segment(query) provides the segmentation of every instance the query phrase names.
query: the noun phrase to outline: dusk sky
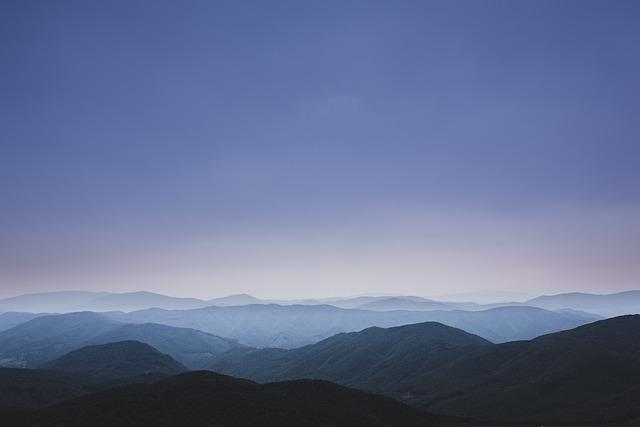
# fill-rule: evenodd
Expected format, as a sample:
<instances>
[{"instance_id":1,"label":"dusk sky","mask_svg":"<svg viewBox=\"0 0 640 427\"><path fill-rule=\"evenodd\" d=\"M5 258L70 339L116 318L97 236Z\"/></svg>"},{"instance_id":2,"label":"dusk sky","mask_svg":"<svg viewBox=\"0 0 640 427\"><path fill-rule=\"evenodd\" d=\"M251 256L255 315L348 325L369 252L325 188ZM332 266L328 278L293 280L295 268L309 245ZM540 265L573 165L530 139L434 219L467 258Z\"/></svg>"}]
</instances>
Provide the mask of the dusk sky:
<instances>
[{"instance_id":1,"label":"dusk sky","mask_svg":"<svg viewBox=\"0 0 640 427\"><path fill-rule=\"evenodd\" d=\"M3 0L0 5L0 296L55 290L153 291L182 296L211 297L244 292L261 297L315 297L372 293L401 293L425 296L490 289L535 293L608 292L640 288L640 2L631 0L439 1L51 1Z\"/></svg>"}]
</instances>

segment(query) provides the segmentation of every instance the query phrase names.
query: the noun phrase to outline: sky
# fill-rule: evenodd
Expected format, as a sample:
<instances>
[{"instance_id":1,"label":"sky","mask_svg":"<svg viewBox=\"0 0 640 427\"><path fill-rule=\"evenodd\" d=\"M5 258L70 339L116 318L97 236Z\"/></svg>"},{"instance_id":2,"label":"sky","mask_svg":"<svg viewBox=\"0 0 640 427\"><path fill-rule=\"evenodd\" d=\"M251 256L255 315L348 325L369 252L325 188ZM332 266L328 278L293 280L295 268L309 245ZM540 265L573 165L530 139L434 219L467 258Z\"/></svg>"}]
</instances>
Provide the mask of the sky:
<instances>
[{"instance_id":1,"label":"sky","mask_svg":"<svg viewBox=\"0 0 640 427\"><path fill-rule=\"evenodd\" d=\"M65 289L123 291L146 290L181 296L212 297L244 292L266 298L313 297L375 293L431 295L491 289L535 294L579 291L604 293L640 288L640 2L619 0L287 1L52 1L3 0L0 11L0 296Z\"/></svg>"}]
</instances>

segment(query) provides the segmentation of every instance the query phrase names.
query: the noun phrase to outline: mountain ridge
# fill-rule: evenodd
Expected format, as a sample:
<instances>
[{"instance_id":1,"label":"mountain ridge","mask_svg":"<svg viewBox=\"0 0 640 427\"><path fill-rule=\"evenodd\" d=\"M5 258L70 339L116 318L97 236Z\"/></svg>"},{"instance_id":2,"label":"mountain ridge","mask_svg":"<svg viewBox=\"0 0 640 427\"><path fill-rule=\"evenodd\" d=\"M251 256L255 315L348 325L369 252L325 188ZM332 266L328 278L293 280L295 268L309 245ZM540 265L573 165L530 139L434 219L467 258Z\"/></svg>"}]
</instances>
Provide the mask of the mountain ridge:
<instances>
[{"instance_id":1,"label":"mountain ridge","mask_svg":"<svg viewBox=\"0 0 640 427\"><path fill-rule=\"evenodd\" d=\"M433 353L461 347L492 345L489 341L464 331L434 322L422 323L389 328L370 327L359 332L342 333L310 345L292 350L270 349L252 349L232 351L216 356L209 368L214 371L262 382L279 381L306 378L323 379L358 388L362 382L362 378L374 376L382 370L389 368L389 364L397 354L427 357ZM397 375L409 375L408 371Z\"/></svg>"},{"instance_id":2,"label":"mountain ridge","mask_svg":"<svg viewBox=\"0 0 640 427\"><path fill-rule=\"evenodd\" d=\"M636 381L640 376L640 315L628 315L594 322L570 330L544 335L531 340L495 344L443 347L430 352L424 347L389 348L389 357L383 354L380 362L368 366L366 362L373 352L366 352L369 343L353 339L342 344L343 351L325 352L323 347L330 339L301 349L287 350L266 349L224 354L213 361L211 369L260 381L271 381L279 379L310 378L329 379L347 386L387 395L434 413L460 416L489 422L554 424L559 423L588 425L632 418L640 397L640 387ZM342 334L333 338L364 337L363 333ZM353 360L341 360L336 354L353 355Z\"/></svg>"}]
</instances>

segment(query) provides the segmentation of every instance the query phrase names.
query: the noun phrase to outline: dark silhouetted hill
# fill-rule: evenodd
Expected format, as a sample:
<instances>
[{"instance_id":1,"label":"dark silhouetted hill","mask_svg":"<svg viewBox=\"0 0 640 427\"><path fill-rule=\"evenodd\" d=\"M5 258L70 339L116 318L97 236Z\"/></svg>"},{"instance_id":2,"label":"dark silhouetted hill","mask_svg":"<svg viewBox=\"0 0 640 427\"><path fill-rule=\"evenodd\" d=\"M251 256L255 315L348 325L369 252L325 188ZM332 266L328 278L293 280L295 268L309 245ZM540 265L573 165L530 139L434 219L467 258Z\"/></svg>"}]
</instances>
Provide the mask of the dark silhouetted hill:
<instances>
[{"instance_id":1,"label":"dark silhouetted hill","mask_svg":"<svg viewBox=\"0 0 640 427\"><path fill-rule=\"evenodd\" d=\"M561 422L598 422L608 419L627 418L640 415L640 332L640 315L603 320L571 330L548 335L530 341L507 343L485 348L479 348L451 361L407 389L414 404L439 412L478 417L511 420L522 419Z\"/></svg>"},{"instance_id":2,"label":"dark silhouetted hill","mask_svg":"<svg viewBox=\"0 0 640 427\"><path fill-rule=\"evenodd\" d=\"M61 402L87 393L86 383L92 381L84 377L59 372L24 369L0 368L0 409L26 407L39 407ZM10 425L2 423L2 416L0 413L0 425Z\"/></svg>"},{"instance_id":3,"label":"dark silhouetted hill","mask_svg":"<svg viewBox=\"0 0 640 427\"><path fill-rule=\"evenodd\" d=\"M207 372L194 372L169 378L155 384L126 386L79 398L66 403L34 411L7 415L4 419L13 426L66 426L151 426L155 427L172 426L348 426L424 426L450 426L463 424L446 418L430 415L391 399L349 389L328 382L307 380L260 385L252 382Z\"/></svg>"}]
</instances>

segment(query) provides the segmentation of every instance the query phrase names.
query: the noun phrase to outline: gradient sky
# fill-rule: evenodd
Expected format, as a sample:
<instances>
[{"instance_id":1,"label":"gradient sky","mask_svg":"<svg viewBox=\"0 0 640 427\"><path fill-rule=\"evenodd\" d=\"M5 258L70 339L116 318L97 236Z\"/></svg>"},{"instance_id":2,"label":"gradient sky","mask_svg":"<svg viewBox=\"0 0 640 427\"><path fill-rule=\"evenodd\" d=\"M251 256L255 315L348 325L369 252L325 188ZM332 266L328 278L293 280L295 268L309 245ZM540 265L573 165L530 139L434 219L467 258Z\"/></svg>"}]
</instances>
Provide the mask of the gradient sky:
<instances>
[{"instance_id":1,"label":"gradient sky","mask_svg":"<svg viewBox=\"0 0 640 427\"><path fill-rule=\"evenodd\" d=\"M492 289L537 293L573 291L609 292L640 287L640 2L634 1L317 1L53 1L3 0L0 9L0 296L48 290L71 289L124 291L139 290L205 297L244 292L264 297L312 297L380 292L426 295Z\"/></svg>"}]
</instances>

